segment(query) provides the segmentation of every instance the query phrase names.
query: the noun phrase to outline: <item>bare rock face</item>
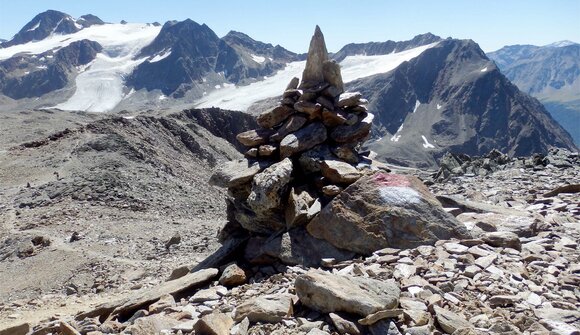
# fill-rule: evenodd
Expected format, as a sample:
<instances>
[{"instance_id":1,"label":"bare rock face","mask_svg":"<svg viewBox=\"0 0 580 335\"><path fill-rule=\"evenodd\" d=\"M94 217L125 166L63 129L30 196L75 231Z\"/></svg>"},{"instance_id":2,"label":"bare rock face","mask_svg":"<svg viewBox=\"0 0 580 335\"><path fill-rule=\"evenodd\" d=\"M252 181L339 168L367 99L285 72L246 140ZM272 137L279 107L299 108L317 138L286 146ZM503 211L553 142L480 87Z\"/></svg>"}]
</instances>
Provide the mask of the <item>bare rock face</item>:
<instances>
[{"instance_id":1,"label":"bare rock face","mask_svg":"<svg viewBox=\"0 0 580 335\"><path fill-rule=\"evenodd\" d=\"M399 301L400 290L397 284L391 281L381 281L369 278L337 275L317 270L311 270L297 278L295 282L296 292L301 302L312 309L325 313L334 312L344 312L356 314L363 316L363 317L381 310L397 308Z\"/></svg>"},{"instance_id":2,"label":"bare rock face","mask_svg":"<svg viewBox=\"0 0 580 335\"><path fill-rule=\"evenodd\" d=\"M469 238L470 235L464 226L442 208L438 202L417 177L380 173L363 177L347 188L322 209L321 213L308 224L307 229L314 237L327 240L337 247L363 254L369 254L377 250L388 247L397 248L410 248L425 244L432 245L439 239L462 238Z\"/></svg>"},{"instance_id":3,"label":"bare rock face","mask_svg":"<svg viewBox=\"0 0 580 335\"><path fill-rule=\"evenodd\" d=\"M310 88L324 82L324 73L323 68L324 62L329 60L324 38L324 37L318 25L317 25L313 36L310 43L306 65L302 77L302 81L299 88L303 89Z\"/></svg>"}]
</instances>

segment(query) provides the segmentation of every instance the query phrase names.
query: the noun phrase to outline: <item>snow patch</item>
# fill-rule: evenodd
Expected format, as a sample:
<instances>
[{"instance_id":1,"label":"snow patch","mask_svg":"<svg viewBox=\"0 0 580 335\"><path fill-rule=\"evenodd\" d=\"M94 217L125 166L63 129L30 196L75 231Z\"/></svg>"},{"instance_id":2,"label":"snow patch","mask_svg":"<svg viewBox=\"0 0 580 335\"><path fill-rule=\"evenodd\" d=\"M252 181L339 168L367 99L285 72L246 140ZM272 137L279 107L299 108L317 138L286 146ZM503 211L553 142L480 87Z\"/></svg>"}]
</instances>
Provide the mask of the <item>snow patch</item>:
<instances>
[{"instance_id":1,"label":"snow patch","mask_svg":"<svg viewBox=\"0 0 580 335\"><path fill-rule=\"evenodd\" d=\"M436 106L437 110L440 110L442 107L442 105L438 104Z\"/></svg>"},{"instance_id":2,"label":"snow patch","mask_svg":"<svg viewBox=\"0 0 580 335\"><path fill-rule=\"evenodd\" d=\"M36 24L36 25L26 31L33 31L37 29L37 27L38 29L41 23L41 20L39 20Z\"/></svg>"},{"instance_id":3,"label":"snow patch","mask_svg":"<svg viewBox=\"0 0 580 335\"><path fill-rule=\"evenodd\" d=\"M435 148L435 146L428 142L427 138L423 135L421 135L421 136L423 140L424 141L423 146L425 149L431 148Z\"/></svg>"},{"instance_id":4,"label":"snow patch","mask_svg":"<svg viewBox=\"0 0 580 335\"><path fill-rule=\"evenodd\" d=\"M45 65L40 65L42 66L38 66L35 68L40 69L45 69L49 68Z\"/></svg>"},{"instance_id":5,"label":"snow patch","mask_svg":"<svg viewBox=\"0 0 580 335\"><path fill-rule=\"evenodd\" d=\"M71 43L85 38L95 41L103 46L102 52L97 55L90 67L76 77L76 91L68 100L54 107L66 110L76 110L94 112L103 112L113 110L127 95L123 95L124 83L124 78L137 66L146 60L146 58L134 59L142 48L151 43L160 31L161 27L148 26L144 24L107 24L86 28L74 34L67 35L66 43ZM57 38L50 37L37 43L28 43L24 45L29 53L43 52L59 46L62 42ZM0 57L7 55L4 49L0 49Z\"/></svg>"},{"instance_id":6,"label":"snow patch","mask_svg":"<svg viewBox=\"0 0 580 335\"><path fill-rule=\"evenodd\" d=\"M264 57L252 54L250 55L252 59L256 62L261 64L265 62L266 58Z\"/></svg>"},{"instance_id":7,"label":"snow patch","mask_svg":"<svg viewBox=\"0 0 580 335\"><path fill-rule=\"evenodd\" d=\"M397 134L393 135L390 139L390 141L394 142L398 142L400 140L401 136L402 135L398 135Z\"/></svg>"},{"instance_id":8,"label":"snow patch","mask_svg":"<svg viewBox=\"0 0 580 335\"><path fill-rule=\"evenodd\" d=\"M162 94L162 96L161 94L158 98L158 100L163 101L161 100L166 100L168 97Z\"/></svg>"},{"instance_id":9,"label":"snow patch","mask_svg":"<svg viewBox=\"0 0 580 335\"><path fill-rule=\"evenodd\" d=\"M420 105L421 104L419 100L416 100L416 102L412 113L415 113Z\"/></svg>"},{"instance_id":10,"label":"snow patch","mask_svg":"<svg viewBox=\"0 0 580 335\"><path fill-rule=\"evenodd\" d=\"M221 85L218 84L218 85L213 86L216 88L214 89L218 89L218 90L222 88Z\"/></svg>"},{"instance_id":11,"label":"snow patch","mask_svg":"<svg viewBox=\"0 0 580 335\"><path fill-rule=\"evenodd\" d=\"M264 80L247 85L224 88L210 93L198 100L196 107L201 108L214 106L228 109L245 111L255 102L265 99L277 96L282 92L293 77L301 78L305 65L305 61L294 62L288 63L284 69L269 77L265 77ZM410 60L416 57L426 50L438 44L435 43L420 47L386 55L374 56L348 56L340 63L343 81L347 83L354 80L380 73L387 72L395 68L403 62Z\"/></svg>"},{"instance_id":12,"label":"snow patch","mask_svg":"<svg viewBox=\"0 0 580 335\"><path fill-rule=\"evenodd\" d=\"M488 69L488 67L484 67L484 68L479 71L481 72L486 72Z\"/></svg>"},{"instance_id":13,"label":"snow patch","mask_svg":"<svg viewBox=\"0 0 580 335\"><path fill-rule=\"evenodd\" d=\"M153 58L149 60L149 63L154 63L162 60L166 58L171 55L172 50L170 49L168 50L164 50L158 54L153 57Z\"/></svg>"}]
</instances>

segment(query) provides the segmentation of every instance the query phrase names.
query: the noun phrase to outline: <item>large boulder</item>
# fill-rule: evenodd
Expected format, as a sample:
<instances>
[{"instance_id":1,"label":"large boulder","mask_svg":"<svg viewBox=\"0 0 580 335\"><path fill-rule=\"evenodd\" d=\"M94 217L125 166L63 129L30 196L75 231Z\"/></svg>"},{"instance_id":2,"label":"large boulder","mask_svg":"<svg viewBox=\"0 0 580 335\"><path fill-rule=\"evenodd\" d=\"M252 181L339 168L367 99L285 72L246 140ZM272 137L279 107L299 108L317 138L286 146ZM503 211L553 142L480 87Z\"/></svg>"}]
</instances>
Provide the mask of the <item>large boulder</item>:
<instances>
[{"instance_id":1,"label":"large boulder","mask_svg":"<svg viewBox=\"0 0 580 335\"><path fill-rule=\"evenodd\" d=\"M386 309L393 309L397 307L399 303L400 290L397 284L393 281L389 281L377 280L369 278L338 275L318 270L311 270L306 273L301 275L296 278L295 285L296 293L303 304L313 309L323 313L338 312L345 312L365 316Z\"/></svg>"},{"instance_id":2,"label":"large boulder","mask_svg":"<svg viewBox=\"0 0 580 335\"><path fill-rule=\"evenodd\" d=\"M336 247L367 255L377 250L388 247L397 248L412 248L421 245L433 245L438 239L471 238L467 229L450 214L445 211L437 200L417 177L379 172L363 177L348 187L321 210L320 214L307 225L308 232L314 237L326 240Z\"/></svg>"}]
</instances>

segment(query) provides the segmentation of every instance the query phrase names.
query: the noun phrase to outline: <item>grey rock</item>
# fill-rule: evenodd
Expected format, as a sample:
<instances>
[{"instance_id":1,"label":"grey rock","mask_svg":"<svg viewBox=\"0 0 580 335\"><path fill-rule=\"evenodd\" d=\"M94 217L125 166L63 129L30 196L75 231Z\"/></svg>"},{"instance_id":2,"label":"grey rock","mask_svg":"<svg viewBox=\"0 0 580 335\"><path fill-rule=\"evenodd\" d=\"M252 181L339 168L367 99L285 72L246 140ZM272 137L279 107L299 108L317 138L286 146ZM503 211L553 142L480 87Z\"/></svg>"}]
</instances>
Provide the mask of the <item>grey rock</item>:
<instances>
[{"instance_id":1,"label":"grey rock","mask_svg":"<svg viewBox=\"0 0 580 335\"><path fill-rule=\"evenodd\" d=\"M295 188L292 188L289 193L288 200L285 212L286 225L289 229L294 227L303 225L307 223L308 219L308 211L310 207L314 202L315 199L311 196L309 192L305 190L296 191Z\"/></svg>"},{"instance_id":2,"label":"grey rock","mask_svg":"<svg viewBox=\"0 0 580 335\"><path fill-rule=\"evenodd\" d=\"M323 62L323 75L324 81L330 84L331 86L336 88L336 93L333 93L336 98L340 93L344 92L344 85L343 80L341 75L340 66L336 61L332 60L328 60Z\"/></svg>"},{"instance_id":3,"label":"grey rock","mask_svg":"<svg viewBox=\"0 0 580 335\"><path fill-rule=\"evenodd\" d=\"M490 232L484 234L481 238L484 242L492 246L499 247L505 247L512 248L517 250L521 250L521 242L518 237L515 233L507 232Z\"/></svg>"},{"instance_id":4,"label":"grey rock","mask_svg":"<svg viewBox=\"0 0 580 335\"><path fill-rule=\"evenodd\" d=\"M196 334L219 335L230 335L230 330L234 324L233 319L227 314L216 312L215 312L202 316L199 320L195 325L194 329Z\"/></svg>"},{"instance_id":5,"label":"grey rock","mask_svg":"<svg viewBox=\"0 0 580 335\"><path fill-rule=\"evenodd\" d=\"M391 309L397 307L400 293L400 289L396 283L392 281L381 281L368 278L337 275L317 270L309 270L308 272L297 277L295 283L296 292L301 302L305 305L313 309L324 313L335 312L344 312L356 314L363 316L385 309Z\"/></svg>"},{"instance_id":6,"label":"grey rock","mask_svg":"<svg viewBox=\"0 0 580 335\"><path fill-rule=\"evenodd\" d=\"M324 160L321 164L321 169L322 175L326 178L332 183L336 183L340 184L345 183L349 184L354 182L359 179L363 175L356 168L349 164L338 160Z\"/></svg>"},{"instance_id":7,"label":"grey rock","mask_svg":"<svg viewBox=\"0 0 580 335\"><path fill-rule=\"evenodd\" d=\"M280 154L281 158L289 157L295 154L303 152L312 148L319 144L323 143L327 138L327 131L323 124L319 122L315 122L297 131L286 136L280 143Z\"/></svg>"},{"instance_id":8,"label":"grey rock","mask_svg":"<svg viewBox=\"0 0 580 335\"><path fill-rule=\"evenodd\" d=\"M453 334L456 330L466 328L472 328L473 326L462 316L458 314L445 309L436 305L433 306L437 321L439 325L443 330L449 334Z\"/></svg>"},{"instance_id":9,"label":"grey rock","mask_svg":"<svg viewBox=\"0 0 580 335\"><path fill-rule=\"evenodd\" d=\"M339 334L344 335L348 334L353 335L360 335L361 333L360 329L357 326L354 322L345 319L335 313L329 313L329 316L333 324L337 330Z\"/></svg>"},{"instance_id":10,"label":"grey rock","mask_svg":"<svg viewBox=\"0 0 580 335\"><path fill-rule=\"evenodd\" d=\"M346 250L342 250L335 247L326 241L314 238L306 232L304 228L295 228L278 236L272 238L265 242L262 248L263 253L272 257L279 259L284 263L290 265L319 266L323 258L333 258L339 261L351 259L354 257L354 253Z\"/></svg>"},{"instance_id":11,"label":"grey rock","mask_svg":"<svg viewBox=\"0 0 580 335\"><path fill-rule=\"evenodd\" d=\"M273 130L261 128L259 129L251 130L237 134L236 138L240 143L247 147L254 147L263 144L267 143L269 141L269 137L273 134Z\"/></svg>"},{"instance_id":12,"label":"grey rock","mask_svg":"<svg viewBox=\"0 0 580 335\"><path fill-rule=\"evenodd\" d=\"M356 124L352 125L341 125L336 127L331 131L330 136L331 139L339 143L354 143L365 140L369 136L370 130L372 126L372 122L374 118L373 114L369 113L364 113L359 116Z\"/></svg>"},{"instance_id":13,"label":"grey rock","mask_svg":"<svg viewBox=\"0 0 580 335\"><path fill-rule=\"evenodd\" d=\"M265 212L277 208L281 205L288 183L289 183L293 167L291 159L286 158L280 162L274 164L258 174L255 174L252 185L252 189L247 201L249 206L257 213Z\"/></svg>"},{"instance_id":14,"label":"grey rock","mask_svg":"<svg viewBox=\"0 0 580 335\"><path fill-rule=\"evenodd\" d=\"M364 176L348 187L323 208L318 216L307 225L307 229L314 237L327 240L337 247L363 254L370 254L374 251L388 247L397 248L412 248L420 245L433 244L439 239L470 238L469 232L453 216L445 212L439 203L423 184L416 177L378 172L372 175Z\"/></svg>"},{"instance_id":15,"label":"grey rock","mask_svg":"<svg viewBox=\"0 0 580 335\"><path fill-rule=\"evenodd\" d=\"M300 129L307 122L307 118L303 116L299 115L293 115L287 119L277 130L270 138L273 141L279 142L287 135Z\"/></svg>"},{"instance_id":16,"label":"grey rock","mask_svg":"<svg viewBox=\"0 0 580 335\"><path fill-rule=\"evenodd\" d=\"M250 183L255 175L270 165L271 163L259 161L253 161L245 159L224 162L211 177L209 181L210 184L215 186L231 188L238 187Z\"/></svg>"},{"instance_id":17,"label":"grey rock","mask_svg":"<svg viewBox=\"0 0 580 335\"><path fill-rule=\"evenodd\" d=\"M234 318L236 321L240 321L247 317L250 322L258 322L275 323L280 321L285 317L293 315L293 307L292 296L287 294L278 294L276 295L266 295L255 298L241 304L242 305L237 306L234 314Z\"/></svg>"},{"instance_id":18,"label":"grey rock","mask_svg":"<svg viewBox=\"0 0 580 335\"><path fill-rule=\"evenodd\" d=\"M289 117L296 112L291 108L283 105L274 107L274 108L261 114L257 117L257 121L258 125L264 128L272 128L286 120Z\"/></svg>"},{"instance_id":19,"label":"grey rock","mask_svg":"<svg viewBox=\"0 0 580 335\"><path fill-rule=\"evenodd\" d=\"M318 26L316 26L314 34L310 42L306 64L302 76L302 81L299 88L310 88L324 81L324 76L323 65L325 61L328 61L328 55L323 34Z\"/></svg>"}]
</instances>

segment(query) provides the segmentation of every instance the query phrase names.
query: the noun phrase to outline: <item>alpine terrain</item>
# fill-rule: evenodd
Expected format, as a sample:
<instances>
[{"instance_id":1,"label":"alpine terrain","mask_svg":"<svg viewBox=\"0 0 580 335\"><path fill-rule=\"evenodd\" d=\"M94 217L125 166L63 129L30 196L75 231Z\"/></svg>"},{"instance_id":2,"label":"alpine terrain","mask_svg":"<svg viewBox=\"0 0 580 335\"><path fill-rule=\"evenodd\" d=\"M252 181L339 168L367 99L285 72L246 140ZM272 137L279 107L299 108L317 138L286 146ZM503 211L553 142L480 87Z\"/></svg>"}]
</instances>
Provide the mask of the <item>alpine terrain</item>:
<instances>
[{"instance_id":1,"label":"alpine terrain","mask_svg":"<svg viewBox=\"0 0 580 335\"><path fill-rule=\"evenodd\" d=\"M562 41L544 46L522 45L507 46L494 52L488 53L489 57L494 60L504 74L523 91L539 99L556 120L571 134L576 144L580 144L580 44L568 41Z\"/></svg>"},{"instance_id":2,"label":"alpine terrain","mask_svg":"<svg viewBox=\"0 0 580 335\"><path fill-rule=\"evenodd\" d=\"M144 23L110 23L90 14L78 18L53 10L38 14L11 39L0 44L0 335L102 335L107 334L228 335L527 334L578 334L580 330L580 205L580 156L571 137L539 102L504 76L502 62L489 59L476 42L421 34L407 41L351 43L329 54L321 28L316 26L306 54L298 54L274 44L257 41L238 30L219 36L208 26L191 20Z\"/></svg>"}]
</instances>

